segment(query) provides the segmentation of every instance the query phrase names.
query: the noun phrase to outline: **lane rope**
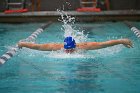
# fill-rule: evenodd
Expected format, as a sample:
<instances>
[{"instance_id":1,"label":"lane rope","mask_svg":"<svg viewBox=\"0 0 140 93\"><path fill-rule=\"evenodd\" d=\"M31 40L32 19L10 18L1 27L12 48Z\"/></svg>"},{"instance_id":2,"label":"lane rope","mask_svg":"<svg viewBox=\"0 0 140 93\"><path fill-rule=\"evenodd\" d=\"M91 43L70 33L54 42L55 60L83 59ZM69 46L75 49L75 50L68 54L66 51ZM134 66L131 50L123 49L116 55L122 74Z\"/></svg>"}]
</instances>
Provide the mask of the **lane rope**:
<instances>
[{"instance_id":1,"label":"lane rope","mask_svg":"<svg viewBox=\"0 0 140 93\"><path fill-rule=\"evenodd\" d=\"M8 51L0 57L0 65L4 64L6 62L15 55L18 50L21 49L17 46L19 45L17 43L16 46L10 49L8 50L10 51ZM39 28L35 31L28 37L25 39L18 41L20 42L24 41L31 42L36 39L38 35L44 31L44 29L48 27L52 22L48 21L50 22L48 22L44 25Z\"/></svg>"},{"instance_id":2,"label":"lane rope","mask_svg":"<svg viewBox=\"0 0 140 93\"><path fill-rule=\"evenodd\" d=\"M127 22L123 22L130 28L131 32L132 30L134 34L139 38L140 38L140 30L134 26L130 23L126 21Z\"/></svg>"}]
</instances>

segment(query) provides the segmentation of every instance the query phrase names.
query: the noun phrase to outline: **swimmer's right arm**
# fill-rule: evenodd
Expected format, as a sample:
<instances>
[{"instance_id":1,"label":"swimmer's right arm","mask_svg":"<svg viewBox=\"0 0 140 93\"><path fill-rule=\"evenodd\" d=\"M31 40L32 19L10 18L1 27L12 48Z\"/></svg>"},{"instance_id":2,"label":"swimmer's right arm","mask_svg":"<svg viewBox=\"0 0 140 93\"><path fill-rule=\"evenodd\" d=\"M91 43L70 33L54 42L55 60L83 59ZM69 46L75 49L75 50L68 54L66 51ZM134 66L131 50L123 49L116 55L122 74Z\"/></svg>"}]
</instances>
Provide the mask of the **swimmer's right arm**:
<instances>
[{"instance_id":1,"label":"swimmer's right arm","mask_svg":"<svg viewBox=\"0 0 140 93\"><path fill-rule=\"evenodd\" d=\"M19 49L20 48L24 47L37 50L46 51L52 51L61 50L59 49L63 48L63 44L50 43L48 44L37 44L25 42L19 42L18 45Z\"/></svg>"}]
</instances>

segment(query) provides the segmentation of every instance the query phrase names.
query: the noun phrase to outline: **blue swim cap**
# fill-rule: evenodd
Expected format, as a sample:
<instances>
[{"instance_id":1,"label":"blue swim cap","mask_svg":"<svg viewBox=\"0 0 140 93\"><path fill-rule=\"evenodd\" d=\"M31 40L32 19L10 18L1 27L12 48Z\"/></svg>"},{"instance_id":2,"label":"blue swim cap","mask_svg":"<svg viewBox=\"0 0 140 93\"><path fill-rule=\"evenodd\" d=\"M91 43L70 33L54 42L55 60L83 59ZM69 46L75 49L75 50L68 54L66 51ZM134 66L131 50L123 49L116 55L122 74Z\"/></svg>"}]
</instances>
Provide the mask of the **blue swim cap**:
<instances>
[{"instance_id":1,"label":"blue swim cap","mask_svg":"<svg viewBox=\"0 0 140 93\"><path fill-rule=\"evenodd\" d=\"M76 45L75 40L71 37L66 37L64 40L64 49L71 49L76 47Z\"/></svg>"}]
</instances>

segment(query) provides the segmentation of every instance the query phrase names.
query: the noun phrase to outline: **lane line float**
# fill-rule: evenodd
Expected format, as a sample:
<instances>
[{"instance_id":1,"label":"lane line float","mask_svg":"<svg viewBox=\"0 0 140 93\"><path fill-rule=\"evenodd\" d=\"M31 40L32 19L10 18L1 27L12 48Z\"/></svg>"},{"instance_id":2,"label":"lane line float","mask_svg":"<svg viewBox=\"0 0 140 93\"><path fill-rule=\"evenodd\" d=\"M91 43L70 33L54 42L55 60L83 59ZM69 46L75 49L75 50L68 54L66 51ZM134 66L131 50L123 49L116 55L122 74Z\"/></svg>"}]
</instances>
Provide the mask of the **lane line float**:
<instances>
[{"instance_id":1,"label":"lane line float","mask_svg":"<svg viewBox=\"0 0 140 93\"><path fill-rule=\"evenodd\" d=\"M6 62L16 54L16 53L20 48L19 49L18 44L16 44L16 46L12 48L0 57L0 65L4 64ZM23 39L29 42L31 42L37 38L37 36L45 30L45 28L46 28L53 22L49 22L39 28L28 37L25 39ZM22 41L21 39L19 42Z\"/></svg>"},{"instance_id":2,"label":"lane line float","mask_svg":"<svg viewBox=\"0 0 140 93\"><path fill-rule=\"evenodd\" d=\"M130 28L131 32L132 30L134 34L139 38L140 38L140 30L134 26L129 22L125 21L127 22L123 22Z\"/></svg>"}]
</instances>

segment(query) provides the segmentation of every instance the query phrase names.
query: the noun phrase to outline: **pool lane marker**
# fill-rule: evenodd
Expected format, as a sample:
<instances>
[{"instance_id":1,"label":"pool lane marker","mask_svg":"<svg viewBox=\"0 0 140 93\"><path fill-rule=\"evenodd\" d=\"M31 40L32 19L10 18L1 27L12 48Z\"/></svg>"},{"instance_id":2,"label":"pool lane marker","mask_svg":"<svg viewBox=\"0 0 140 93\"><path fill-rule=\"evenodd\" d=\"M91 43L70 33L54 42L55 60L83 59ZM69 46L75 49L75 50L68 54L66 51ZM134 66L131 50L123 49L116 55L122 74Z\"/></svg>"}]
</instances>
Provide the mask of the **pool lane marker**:
<instances>
[{"instance_id":1,"label":"pool lane marker","mask_svg":"<svg viewBox=\"0 0 140 93\"><path fill-rule=\"evenodd\" d=\"M131 27L131 31L133 31L135 35L139 38L140 38L140 30L135 27Z\"/></svg>"},{"instance_id":2,"label":"pool lane marker","mask_svg":"<svg viewBox=\"0 0 140 93\"><path fill-rule=\"evenodd\" d=\"M135 27L131 24L129 22L125 22L125 24L129 27L131 31L133 31L135 35L139 38L140 38L140 30L139 29Z\"/></svg>"},{"instance_id":3,"label":"pool lane marker","mask_svg":"<svg viewBox=\"0 0 140 93\"><path fill-rule=\"evenodd\" d=\"M4 64L4 63L14 56L16 53L20 48L19 48L17 44L16 46L12 48L0 57L0 65ZM36 39L38 35L44 31L44 29L48 27L52 22L49 22L39 28L34 32L27 38L25 40L28 40L26 41L31 42ZM25 41L23 40L18 41L20 42Z\"/></svg>"}]
</instances>

